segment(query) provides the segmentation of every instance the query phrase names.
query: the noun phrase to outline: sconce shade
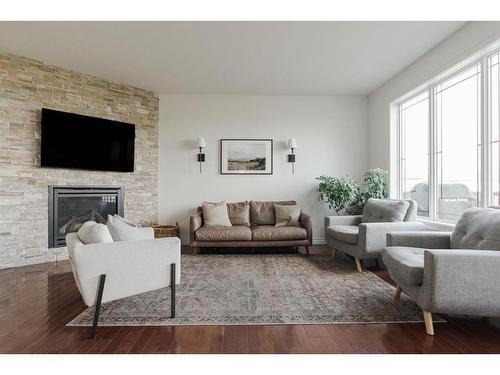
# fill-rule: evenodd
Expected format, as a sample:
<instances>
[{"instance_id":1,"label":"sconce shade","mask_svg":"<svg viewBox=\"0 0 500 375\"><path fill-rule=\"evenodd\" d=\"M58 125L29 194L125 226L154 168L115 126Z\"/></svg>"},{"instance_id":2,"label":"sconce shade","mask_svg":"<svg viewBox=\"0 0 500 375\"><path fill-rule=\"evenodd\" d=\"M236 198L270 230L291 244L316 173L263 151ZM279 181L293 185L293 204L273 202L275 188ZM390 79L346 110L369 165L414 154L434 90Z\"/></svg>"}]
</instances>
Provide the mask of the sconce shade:
<instances>
[{"instance_id":1,"label":"sconce shade","mask_svg":"<svg viewBox=\"0 0 500 375\"><path fill-rule=\"evenodd\" d=\"M288 142L289 149L290 148L294 148L292 149L298 148L298 146L295 138L290 138Z\"/></svg>"},{"instance_id":2,"label":"sconce shade","mask_svg":"<svg viewBox=\"0 0 500 375\"><path fill-rule=\"evenodd\" d=\"M206 148L207 146L206 147L206 142L204 138L203 137L199 137L201 138L198 138L197 143L197 147L200 148Z\"/></svg>"}]
</instances>

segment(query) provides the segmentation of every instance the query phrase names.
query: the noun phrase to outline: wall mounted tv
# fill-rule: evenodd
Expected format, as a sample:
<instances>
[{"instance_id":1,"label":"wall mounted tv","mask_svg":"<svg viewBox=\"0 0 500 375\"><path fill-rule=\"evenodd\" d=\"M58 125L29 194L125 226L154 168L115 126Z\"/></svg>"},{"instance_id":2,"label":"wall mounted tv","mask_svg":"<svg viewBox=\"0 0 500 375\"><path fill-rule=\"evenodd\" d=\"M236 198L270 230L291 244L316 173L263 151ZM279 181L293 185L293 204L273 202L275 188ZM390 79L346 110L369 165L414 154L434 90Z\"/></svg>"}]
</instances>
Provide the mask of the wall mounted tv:
<instances>
[{"instance_id":1,"label":"wall mounted tv","mask_svg":"<svg viewBox=\"0 0 500 375\"><path fill-rule=\"evenodd\" d=\"M41 166L106 171L134 172L135 125L131 124L64 112L43 108L42 112L41 133Z\"/></svg>"}]
</instances>

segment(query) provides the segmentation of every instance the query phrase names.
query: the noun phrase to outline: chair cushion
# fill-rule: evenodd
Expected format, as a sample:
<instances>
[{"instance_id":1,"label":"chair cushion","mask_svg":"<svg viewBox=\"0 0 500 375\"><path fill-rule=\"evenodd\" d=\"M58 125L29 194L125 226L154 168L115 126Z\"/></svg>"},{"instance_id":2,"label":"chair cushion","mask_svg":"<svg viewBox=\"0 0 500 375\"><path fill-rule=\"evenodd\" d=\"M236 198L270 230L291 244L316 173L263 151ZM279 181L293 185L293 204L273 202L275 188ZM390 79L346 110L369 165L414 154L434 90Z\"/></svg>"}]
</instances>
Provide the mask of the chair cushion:
<instances>
[{"instance_id":1,"label":"chair cushion","mask_svg":"<svg viewBox=\"0 0 500 375\"><path fill-rule=\"evenodd\" d=\"M450 242L451 248L458 249L489 250L500 250L500 209L494 208L470 208L463 213L456 226L451 236Z\"/></svg>"},{"instance_id":2,"label":"chair cushion","mask_svg":"<svg viewBox=\"0 0 500 375\"><path fill-rule=\"evenodd\" d=\"M365 205L361 221L362 223L379 222L403 222L409 207L409 202L401 200L383 199L376 199L370 198Z\"/></svg>"},{"instance_id":3,"label":"chair cushion","mask_svg":"<svg viewBox=\"0 0 500 375\"><path fill-rule=\"evenodd\" d=\"M232 225L229 218L227 206L225 201L217 203L207 202L203 202L202 206L204 221L204 226L230 226Z\"/></svg>"},{"instance_id":4,"label":"chair cushion","mask_svg":"<svg viewBox=\"0 0 500 375\"><path fill-rule=\"evenodd\" d=\"M332 225L326 228L326 235L329 237L345 243L353 244L357 244L358 240L359 231L359 227L354 225Z\"/></svg>"},{"instance_id":5,"label":"chair cushion","mask_svg":"<svg viewBox=\"0 0 500 375\"><path fill-rule=\"evenodd\" d=\"M423 281L424 267L424 253L425 249L408 247L388 247L383 250L382 254L383 262L396 282L401 282L411 286L415 286L422 285Z\"/></svg>"},{"instance_id":6,"label":"chair cushion","mask_svg":"<svg viewBox=\"0 0 500 375\"><path fill-rule=\"evenodd\" d=\"M232 225L243 225L250 226L250 206L248 202L237 202L235 203L227 203L227 208L230 221Z\"/></svg>"},{"instance_id":7,"label":"chair cushion","mask_svg":"<svg viewBox=\"0 0 500 375\"><path fill-rule=\"evenodd\" d=\"M275 208L276 226L299 226L299 220L301 212L300 206L296 205L283 205L275 204L274 207Z\"/></svg>"},{"instance_id":8,"label":"chair cushion","mask_svg":"<svg viewBox=\"0 0 500 375\"><path fill-rule=\"evenodd\" d=\"M283 226L279 227L273 226L257 226L252 228L253 237L252 235L253 241L284 241L303 240L307 239L307 231L305 228L292 226Z\"/></svg>"},{"instance_id":9,"label":"chair cushion","mask_svg":"<svg viewBox=\"0 0 500 375\"><path fill-rule=\"evenodd\" d=\"M249 226L211 226L207 227L205 226L195 231L195 239L199 241L251 241L252 237L252 232Z\"/></svg>"},{"instance_id":10,"label":"chair cushion","mask_svg":"<svg viewBox=\"0 0 500 375\"><path fill-rule=\"evenodd\" d=\"M250 201L250 213L251 225L276 225L275 215L275 211L274 204L285 205L294 205L297 203L294 201L286 201L268 202Z\"/></svg>"}]
</instances>

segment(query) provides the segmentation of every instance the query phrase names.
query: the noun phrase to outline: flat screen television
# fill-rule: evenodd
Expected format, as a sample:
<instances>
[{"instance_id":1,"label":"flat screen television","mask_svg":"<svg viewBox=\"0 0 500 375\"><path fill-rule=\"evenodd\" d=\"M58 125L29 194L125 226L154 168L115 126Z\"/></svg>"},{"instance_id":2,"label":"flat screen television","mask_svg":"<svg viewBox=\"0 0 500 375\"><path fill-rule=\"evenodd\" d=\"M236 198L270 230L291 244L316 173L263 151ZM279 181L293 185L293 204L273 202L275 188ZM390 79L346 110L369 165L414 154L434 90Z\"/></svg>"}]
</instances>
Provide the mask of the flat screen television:
<instances>
[{"instance_id":1,"label":"flat screen television","mask_svg":"<svg viewBox=\"0 0 500 375\"><path fill-rule=\"evenodd\" d=\"M41 126L41 166L105 171L134 172L135 125L131 124L75 114L43 108Z\"/></svg>"}]
</instances>

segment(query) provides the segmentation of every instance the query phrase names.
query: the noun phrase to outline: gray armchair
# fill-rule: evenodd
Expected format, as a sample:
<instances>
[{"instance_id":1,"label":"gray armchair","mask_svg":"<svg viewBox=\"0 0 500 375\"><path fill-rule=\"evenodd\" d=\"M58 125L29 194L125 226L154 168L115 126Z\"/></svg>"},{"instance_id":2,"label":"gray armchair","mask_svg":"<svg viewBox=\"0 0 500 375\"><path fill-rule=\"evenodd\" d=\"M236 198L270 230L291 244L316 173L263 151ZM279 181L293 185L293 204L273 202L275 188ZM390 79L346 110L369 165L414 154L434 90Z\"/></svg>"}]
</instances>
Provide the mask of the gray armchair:
<instances>
[{"instance_id":1,"label":"gray armchair","mask_svg":"<svg viewBox=\"0 0 500 375\"><path fill-rule=\"evenodd\" d=\"M500 316L500 250L500 210L489 208L472 208L465 211L459 220L453 232L410 232L388 233L387 238L387 245L382 254L383 260L392 279L397 283L395 298L399 298L402 291L414 300L423 311L426 332L430 335L434 335L432 313L460 314L490 317Z\"/></svg>"},{"instance_id":2,"label":"gray armchair","mask_svg":"<svg viewBox=\"0 0 500 375\"><path fill-rule=\"evenodd\" d=\"M386 235L388 232L403 231L410 231L425 230L424 224L415 221L416 217L417 206L415 201L408 201L385 199L369 199L363 211L363 215L345 216L329 216L325 218L325 236L327 245L332 249L332 259L335 257L337 250L341 251L355 258L356 267L359 272L362 272L362 268L361 261L365 259L376 259L382 251L386 245Z\"/></svg>"}]
</instances>

